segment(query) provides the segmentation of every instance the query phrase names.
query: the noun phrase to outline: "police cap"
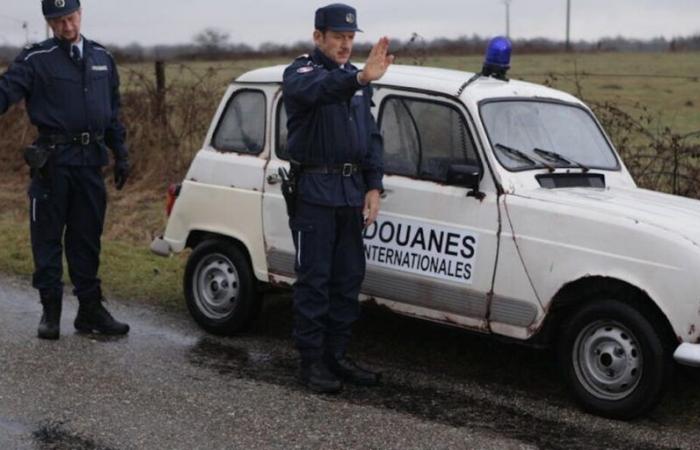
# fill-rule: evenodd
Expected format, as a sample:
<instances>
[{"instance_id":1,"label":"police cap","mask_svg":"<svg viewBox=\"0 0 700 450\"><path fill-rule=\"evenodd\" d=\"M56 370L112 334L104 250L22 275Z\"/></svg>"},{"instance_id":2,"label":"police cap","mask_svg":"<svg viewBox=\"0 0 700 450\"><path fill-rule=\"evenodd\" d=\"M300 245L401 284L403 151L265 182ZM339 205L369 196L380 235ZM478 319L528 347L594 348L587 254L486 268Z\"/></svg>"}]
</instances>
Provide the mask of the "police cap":
<instances>
[{"instance_id":1,"label":"police cap","mask_svg":"<svg viewBox=\"0 0 700 450\"><path fill-rule=\"evenodd\" d=\"M357 26L357 17L355 8L344 4L335 3L317 9L315 15L315 29L323 31L328 30L341 32L356 31L362 31Z\"/></svg>"},{"instance_id":2,"label":"police cap","mask_svg":"<svg viewBox=\"0 0 700 450\"><path fill-rule=\"evenodd\" d=\"M81 5L79 0L42 0L42 11L45 18L50 19L61 17L71 14L79 9Z\"/></svg>"}]
</instances>

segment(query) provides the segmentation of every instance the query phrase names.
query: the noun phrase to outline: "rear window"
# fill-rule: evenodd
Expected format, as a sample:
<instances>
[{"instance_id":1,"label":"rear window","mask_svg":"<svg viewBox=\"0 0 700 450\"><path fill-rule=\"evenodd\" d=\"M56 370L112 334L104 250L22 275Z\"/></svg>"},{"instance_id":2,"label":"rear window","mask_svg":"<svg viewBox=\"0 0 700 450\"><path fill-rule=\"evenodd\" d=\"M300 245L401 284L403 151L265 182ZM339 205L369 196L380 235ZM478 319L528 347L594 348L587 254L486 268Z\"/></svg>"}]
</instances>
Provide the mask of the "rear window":
<instances>
[{"instance_id":1,"label":"rear window","mask_svg":"<svg viewBox=\"0 0 700 450\"><path fill-rule=\"evenodd\" d=\"M251 154L261 153L265 145L266 101L263 91L243 90L235 93L229 101L218 125L211 145L221 152L231 152Z\"/></svg>"}]
</instances>

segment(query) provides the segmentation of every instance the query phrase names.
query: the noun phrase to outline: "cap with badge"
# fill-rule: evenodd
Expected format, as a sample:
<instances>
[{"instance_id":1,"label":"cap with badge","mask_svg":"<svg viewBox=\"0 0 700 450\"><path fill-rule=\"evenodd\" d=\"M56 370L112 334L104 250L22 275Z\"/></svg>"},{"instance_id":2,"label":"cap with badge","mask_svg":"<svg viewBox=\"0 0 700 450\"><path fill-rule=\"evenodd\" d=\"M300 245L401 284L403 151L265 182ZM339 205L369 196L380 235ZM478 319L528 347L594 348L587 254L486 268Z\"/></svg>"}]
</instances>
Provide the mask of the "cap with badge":
<instances>
[{"instance_id":1,"label":"cap with badge","mask_svg":"<svg viewBox=\"0 0 700 450\"><path fill-rule=\"evenodd\" d=\"M80 0L42 0L42 10L43 14L46 19L52 19L68 15L80 9Z\"/></svg>"},{"instance_id":2,"label":"cap with badge","mask_svg":"<svg viewBox=\"0 0 700 450\"><path fill-rule=\"evenodd\" d=\"M342 32L361 32L357 25L357 16L355 8L344 4L335 3L317 9L315 15L315 29L322 31L328 30Z\"/></svg>"}]
</instances>

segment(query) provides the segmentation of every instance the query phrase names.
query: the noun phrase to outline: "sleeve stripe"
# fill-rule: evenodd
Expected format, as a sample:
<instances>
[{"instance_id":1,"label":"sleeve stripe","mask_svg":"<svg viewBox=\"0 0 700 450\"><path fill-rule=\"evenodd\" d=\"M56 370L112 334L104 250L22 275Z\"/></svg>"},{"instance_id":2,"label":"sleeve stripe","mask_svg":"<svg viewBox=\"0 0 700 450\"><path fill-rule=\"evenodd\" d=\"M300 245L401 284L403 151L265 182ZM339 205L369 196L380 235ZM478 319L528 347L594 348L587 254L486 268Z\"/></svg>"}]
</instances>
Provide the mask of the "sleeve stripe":
<instances>
[{"instance_id":1,"label":"sleeve stripe","mask_svg":"<svg viewBox=\"0 0 700 450\"><path fill-rule=\"evenodd\" d=\"M37 51L30 53L24 58L24 62L28 61L31 57L38 54L49 53L53 51L59 47L57 46L55 46L51 48L50 49Z\"/></svg>"}]
</instances>

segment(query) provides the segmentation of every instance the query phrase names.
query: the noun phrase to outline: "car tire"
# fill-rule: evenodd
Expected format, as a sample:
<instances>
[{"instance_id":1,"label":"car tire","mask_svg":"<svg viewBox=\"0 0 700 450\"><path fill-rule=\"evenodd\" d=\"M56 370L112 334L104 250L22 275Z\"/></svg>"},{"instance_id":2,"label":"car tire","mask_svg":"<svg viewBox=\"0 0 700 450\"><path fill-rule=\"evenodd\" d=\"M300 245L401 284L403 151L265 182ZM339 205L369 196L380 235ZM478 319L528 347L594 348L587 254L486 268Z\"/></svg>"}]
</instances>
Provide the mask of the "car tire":
<instances>
[{"instance_id":1,"label":"car tire","mask_svg":"<svg viewBox=\"0 0 700 450\"><path fill-rule=\"evenodd\" d=\"M558 354L567 383L576 400L586 411L609 418L627 420L644 414L654 408L661 398L672 374L673 368L671 353L659 332L652 325L652 321L633 306L615 299L593 301L581 307L564 323L559 336Z\"/></svg>"},{"instance_id":2,"label":"car tire","mask_svg":"<svg viewBox=\"0 0 700 450\"><path fill-rule=\"evenodd\" d=\"M259 308L259 297L256 284L248 258L234 243L221 240L208 240L198 244L189 257L186 266L184 277L184 290L188 309L193 318L204 330L217 335L231 335L243 330L251 323L253 313Z\"/></svg>"}]
</instances>

